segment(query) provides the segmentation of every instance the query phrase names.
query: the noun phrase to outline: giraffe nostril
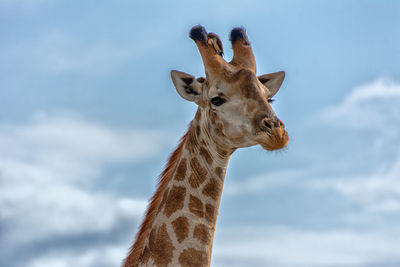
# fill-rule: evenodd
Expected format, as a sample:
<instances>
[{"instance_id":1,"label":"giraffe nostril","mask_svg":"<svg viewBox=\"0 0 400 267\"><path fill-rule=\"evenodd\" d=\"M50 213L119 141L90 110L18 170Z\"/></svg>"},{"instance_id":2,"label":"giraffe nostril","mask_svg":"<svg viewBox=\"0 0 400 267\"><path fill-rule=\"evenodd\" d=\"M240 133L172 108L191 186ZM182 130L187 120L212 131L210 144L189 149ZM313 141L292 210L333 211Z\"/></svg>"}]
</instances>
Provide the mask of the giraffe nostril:
<instances>
[{"instance_id":1,"label":"giraffe nostril","mask_svg":"<svg viewBox=\"0 0 400 267\"><path fill-rule=\"evenodd\" d=\"M269 120L267 119L263 119L262 122L262 128L266 129L264 130L268 129L272 129L272 125L271 125Z\"/></svg>"},{"instance_id":2,"label":"giraffe nostril","mask_svg":"<svg viewBox=\"0 0 400 267\"><path fill-rule=\"evenodd\" d=\"M278 123L278 126L277 127L285 128L285 126L283 122L279 119L277 119Z\"/></svg>"},{"instance_id":3,"label":"giraffe nostril","mask_svg":"<svg viewBox=\"0 0 400 267\"><path fill-rule=\"evenodd\" d=\"M274 129L275 128L283 128L284 130L285 126L284 123L279 119L278 118L272 119L265 118L261 120L261 126L260 124L261 129L265 131Z\"/></svg>"}]
</instances>

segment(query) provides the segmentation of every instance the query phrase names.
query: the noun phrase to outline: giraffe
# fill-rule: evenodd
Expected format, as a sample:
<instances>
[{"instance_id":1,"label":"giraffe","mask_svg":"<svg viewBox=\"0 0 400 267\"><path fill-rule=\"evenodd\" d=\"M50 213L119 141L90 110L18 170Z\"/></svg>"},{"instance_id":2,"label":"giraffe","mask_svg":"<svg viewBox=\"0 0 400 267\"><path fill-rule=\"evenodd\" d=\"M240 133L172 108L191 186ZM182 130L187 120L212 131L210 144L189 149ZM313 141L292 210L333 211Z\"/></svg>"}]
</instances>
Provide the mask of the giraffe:
<instances>
[{"instance_id":1,"label":"giraffe","mask_svg":"<svg viewBox=\"0 0 400 267\"><path fill-rule=\"evenodd\" d=\"M285 75L284 71L256 76L256 64L252 49L244 28L235 28L231 31L230 38L234 55L229 63L223 59L223 48L219 36L213 33L207 33L204 27L197 25L190 30L190 38L194 40L202 57L206 76L198 78L180 71L171 71L171 78L178 93L181 97L198 105L195 117L175 150L170 157L164 170L160 176L157 188L149 204L133 245L123 264L124 267L153 266L161 267L174 266L202 267L210 265L213 240L220 201L228 162L233 152L239 148L260 145L267 150L275 150L284 148L288 142L289 138L284 125L277 117L269 103L281 86Z\"/></svg>"}]
</instances>

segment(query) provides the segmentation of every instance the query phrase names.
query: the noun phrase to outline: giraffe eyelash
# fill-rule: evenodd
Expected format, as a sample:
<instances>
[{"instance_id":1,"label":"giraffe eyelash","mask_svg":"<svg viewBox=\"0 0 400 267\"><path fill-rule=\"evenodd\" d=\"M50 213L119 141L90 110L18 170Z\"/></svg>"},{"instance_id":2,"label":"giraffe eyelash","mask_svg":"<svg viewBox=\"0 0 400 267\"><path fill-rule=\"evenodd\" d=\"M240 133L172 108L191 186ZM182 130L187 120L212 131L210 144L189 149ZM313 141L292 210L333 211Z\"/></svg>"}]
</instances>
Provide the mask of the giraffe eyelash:
<instances>
[{"instance_id":1,"label":"giraffe eyelash","mask_svg":"<svg viewBox=\"0 0 400 267\"><path fill-rule=\"evenodd\" d=\"M271 99L273 98L266 100L269 102L267 103L272 103L276 100L275 99Z\"/></svg>"}]
</instances>

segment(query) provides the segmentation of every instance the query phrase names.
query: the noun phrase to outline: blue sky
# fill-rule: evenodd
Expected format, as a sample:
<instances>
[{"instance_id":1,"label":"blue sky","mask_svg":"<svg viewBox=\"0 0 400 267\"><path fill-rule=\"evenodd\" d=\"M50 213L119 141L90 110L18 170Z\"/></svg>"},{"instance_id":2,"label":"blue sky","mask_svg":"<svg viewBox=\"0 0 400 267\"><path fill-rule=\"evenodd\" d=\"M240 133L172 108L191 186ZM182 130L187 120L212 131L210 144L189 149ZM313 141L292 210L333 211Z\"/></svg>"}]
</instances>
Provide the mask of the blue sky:
<instances>
[{"instance_id":1,"label":"blue sky","mask_svg":"<svg viewBox=\"0 0 400 267\"><path fill-rule=\"evenodd\" d=\"M253 45L260 75L285 69L287 76L273 106L287 127L291 138L288 148L279 152L266 152L259 147L238 150L231 159L225 183L214 245L212 266L337 267L392 267L400 264L400 79L400 3L396 1L180 1L96 1L0 0L0 265L13 267L64 266L118 266L131 244L147 202L168 156L194 115L195 107L178 96L170 80L169 71L175 69L203 77L204 73L198 50L187 34L191 27L199 23L219 34L224 44L226 60L232 57L228 36L232 27L244 26Z\"/></svg>"}]
</instances>

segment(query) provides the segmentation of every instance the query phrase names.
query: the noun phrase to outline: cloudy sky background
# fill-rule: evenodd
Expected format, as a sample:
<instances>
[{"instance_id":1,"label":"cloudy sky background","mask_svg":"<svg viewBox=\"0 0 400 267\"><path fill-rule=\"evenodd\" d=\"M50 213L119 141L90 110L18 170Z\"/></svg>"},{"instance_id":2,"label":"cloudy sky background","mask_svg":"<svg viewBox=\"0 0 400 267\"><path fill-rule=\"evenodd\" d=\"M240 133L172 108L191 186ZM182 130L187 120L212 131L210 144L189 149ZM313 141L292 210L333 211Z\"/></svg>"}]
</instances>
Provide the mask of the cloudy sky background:
<instances>
[{"instance_id":1,"label":"cloudy sky background","mask_svg":"<svg viewBox=\"0 0 400 267\"><path fill-rule=\"evenodd\" d=\"M200 23L222 36L227 60L232 56L228 39L230 28L245 25L257 59L259 75L285 69L287 77L273 105L279 116L286 124L291 138L288 148L281 152L267 153L259 147L238 150L230 162L220 210L213 253L213 266L336 267L392 267L400 265L400 17L400 3L396 1L200 1L100 1L0 0L0 266L15 267L70 266L89 267L118 266L131 244L149 198L166 160L195 113L195 106L178 97L169 77L169 70L178 69L200 77L204 75L199 53L187 34L192 26Z\"/></svg>"}]
</instances>

